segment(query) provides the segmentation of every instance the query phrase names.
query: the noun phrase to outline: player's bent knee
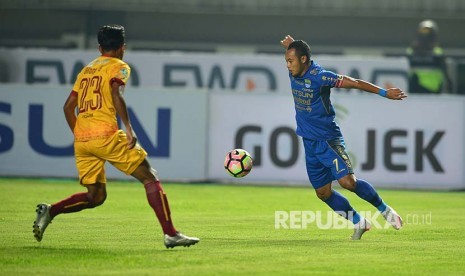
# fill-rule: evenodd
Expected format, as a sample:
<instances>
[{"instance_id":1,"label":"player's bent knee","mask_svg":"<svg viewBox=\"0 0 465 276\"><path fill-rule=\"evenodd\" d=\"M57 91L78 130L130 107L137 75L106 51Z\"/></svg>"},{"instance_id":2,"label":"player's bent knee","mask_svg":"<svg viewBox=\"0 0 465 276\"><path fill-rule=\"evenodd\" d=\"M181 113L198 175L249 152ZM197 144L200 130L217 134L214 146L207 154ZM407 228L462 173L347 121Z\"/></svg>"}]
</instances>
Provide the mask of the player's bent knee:
<instances>
[{"instance_id":1,"label":"player's bent knee","mask_svg":"<svg viewBox=\"0 0 465 276\"><path fill-rule=\"evenodd\" d=\"M105 202L107 195L105 190L98 190L91 193L90 191L88 194L89 204L89 208L93 208L101 205Z\"/></svg>"},{"instance_id":2,"label":"player's bent knee","mask_svg":"<svg viewBox=\"0 0 465 276\"><path fill-rule=\"evenodd\" d=\"M330 196L330 194L326 193L317 193L317 197L321 200L323 201L327 200Z\"/></svg>"},{"instance_id":3,"label":"player's bent knee","mask_svg":"<svg viewBox=\"0 0 465 276\"><path fill-rule=\"evenodd\" d=\"M96 197L94 199L92 203L93 207L96 207L101 205L105 202L107 195L106 197L106 193L102 194L100 194Z\"/></svg>"},{"instance_id":4,"label":"player's bent knee","mask_svg":"<svg viewBox=\"0 0 465 276\"><path fill-rule=\"evenodd\" d=\"M348 190L353 191L355 190L355 183L351 182L343 182L341 183L340 181L339 185L340 183L340 186Z\"/></svg>"},{"instance_id":5,"label":"player's bent knee","mask_svg":"<svg viewBox=\"0 0 465 276\"><path fill-rule=\"evenodd\" d=\"M331 186L324 186L324 187L316 189L315 191L317 196L320 200L324 201L330 197L332 192Z\"/></svg>"},{"instance_id":6,"label":"player's bent knee","mask_svg":"<svg viewBox=\"0 0 465 276\"><path fill-rule=\"evenodd\" d=\"M144 184L150 182L159 180L158 173L155 169L152 168L146 159L136 168L136 169L131 175Z\"/></svg>"},{"instance_id":7,"label":"player's bent knee","mask_svg":"<svg viewBox=\"0 0 465 276\"><path fill-rule=\"evenodd\" d=\"M338 182L340 185L342 187L348 190L353 191L355 190L356 180L354 179L356 178L351 175L348 175L338 180Z\"/></svg>"}]
</instances>

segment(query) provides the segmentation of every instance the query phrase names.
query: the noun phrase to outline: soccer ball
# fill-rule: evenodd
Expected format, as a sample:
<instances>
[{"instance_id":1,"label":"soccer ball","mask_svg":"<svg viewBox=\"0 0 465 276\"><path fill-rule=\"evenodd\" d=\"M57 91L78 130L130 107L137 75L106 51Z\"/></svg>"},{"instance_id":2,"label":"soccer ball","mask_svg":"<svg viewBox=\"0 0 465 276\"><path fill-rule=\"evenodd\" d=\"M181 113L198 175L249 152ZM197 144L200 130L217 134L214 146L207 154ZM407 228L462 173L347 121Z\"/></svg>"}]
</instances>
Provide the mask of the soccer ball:
<instances>
[{"instance_id":1,"label":"soccer ball","mask_svg":"<svg viewBox=\"0 0 465 276\"><path fill-rule=\"evenodd\" d=\"M253 166L253 160L250 154L246 150L242 149L235 149L227 153L224 163L224 167L228 173L234 177L239 178L243 177L249 174Z\"/></svg>"}]
</instances>

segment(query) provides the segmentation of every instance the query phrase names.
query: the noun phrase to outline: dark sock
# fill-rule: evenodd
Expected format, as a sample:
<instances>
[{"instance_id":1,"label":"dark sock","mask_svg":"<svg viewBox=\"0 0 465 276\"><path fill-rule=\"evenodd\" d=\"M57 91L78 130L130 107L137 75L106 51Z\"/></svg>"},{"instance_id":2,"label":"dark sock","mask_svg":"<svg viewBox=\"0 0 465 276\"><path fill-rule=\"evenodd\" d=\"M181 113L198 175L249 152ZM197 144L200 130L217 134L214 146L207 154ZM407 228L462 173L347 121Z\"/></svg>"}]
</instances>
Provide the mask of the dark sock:
<instances>
[{"instance_id":1,"label":"dark sock","mask_svg":"<svg viewBox=\"0 0 465 276\"><path fill-rule=\"evenodd\" d=\"M361 198L372 204L375 207L381 212L383 212L386 208L387 207L371 184L361 179L357 179L355 190L354 192Z\"/></svg>"},{"instance_id":2,"label":"dark sock","mask_svg":"<svg viewBox=\"0 0 465 276\"><path fill-rule=\"evenodd\" d=\"M330 197L323 201L328 205L328 206L332 208L335 212L347 219L352 221L355 225L356 224L361 220L361 216L354 210L347 199L343 195L338 192L332 189L332 193Z\"/></svg>"},{"instance_id":3,"label":"dark sock","mask_svg":"<svg viewBox=\"0 0 465 276\"><path fill-rule=\"evenodd\" d=\"M154 181L149 183L144 184L149 204L151 206L155 213L163 230L164 234L168 234L170 236L176 236L176 230L173 225L170 214L170 210L168 202L166 195L163 190L159 181Z\"/></svg>"},{"instance_id":4,"label":"dark sock","mask_svg":"<svg viewBox=\"0 0 465 276\"><path fill-rule=\"evenodd\" d=\"M50 210L50 214L53 219L57 214L77 212L87 208L91 208L89 199L87 193L77 193L63 200L52 205Z\"/></svg>"}]
</instances>

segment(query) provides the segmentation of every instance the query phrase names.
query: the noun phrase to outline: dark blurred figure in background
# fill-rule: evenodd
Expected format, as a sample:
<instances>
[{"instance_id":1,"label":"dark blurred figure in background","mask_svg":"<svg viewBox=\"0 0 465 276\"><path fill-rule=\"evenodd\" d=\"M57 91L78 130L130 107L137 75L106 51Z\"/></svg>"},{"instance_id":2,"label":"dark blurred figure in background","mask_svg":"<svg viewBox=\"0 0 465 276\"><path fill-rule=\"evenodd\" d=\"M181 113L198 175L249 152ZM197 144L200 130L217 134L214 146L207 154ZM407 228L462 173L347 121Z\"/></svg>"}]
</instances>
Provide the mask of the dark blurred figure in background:
<instances>
[{"instance_id":1,"label":"dark blurred figure in background","mask_svg":"<svg viewBox=\"0 0 465 276\"><path fill-rule=\"evenodd\" d=\"M447 71L445 59L442 48L438 45L438 26L433 20L425 20L419 23L416 38L407 50L407 55L410 64L409 83L409 93L423 93L436 94L449 92L450 93L452 89L450 79Z\"/></svg>"}]
</instances>

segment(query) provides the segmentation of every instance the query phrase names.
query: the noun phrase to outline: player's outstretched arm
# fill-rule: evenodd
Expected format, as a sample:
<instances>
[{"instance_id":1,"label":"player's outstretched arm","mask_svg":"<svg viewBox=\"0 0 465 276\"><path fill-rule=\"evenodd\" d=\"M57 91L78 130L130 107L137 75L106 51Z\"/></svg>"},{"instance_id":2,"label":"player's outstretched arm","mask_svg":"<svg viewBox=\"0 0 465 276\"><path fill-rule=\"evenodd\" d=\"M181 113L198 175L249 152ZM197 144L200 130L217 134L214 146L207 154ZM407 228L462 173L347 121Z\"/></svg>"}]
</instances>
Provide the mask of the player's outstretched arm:
<instances>
[{"instance_id":1,"label":"player's outstretched arm","mask_svg":"<svg viewBox=\"0 0 465 276\"><path fill-rule=\"evenodd\" d=\"M389 99L394 100L402 100L408 96L399 88L394 88L384 89L369 82L363 80L357 79L352 78L347 76L343 76L343 80L340 86L342 88L355 88L364 91L380 95Z\"/></svg>"},{"instance_id":2,"label":"player's outstretched arm","mask_svg":"<svg viewBox=\"0 0 465 276\"><path fill-rule=\"evenodd\" d=\"M286 35L284 39L280 41L281 44L286 50L288 47L294 40L290 35Z\"/></svg>"}]
</instances>

